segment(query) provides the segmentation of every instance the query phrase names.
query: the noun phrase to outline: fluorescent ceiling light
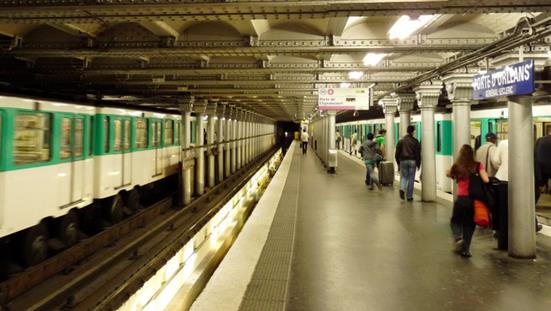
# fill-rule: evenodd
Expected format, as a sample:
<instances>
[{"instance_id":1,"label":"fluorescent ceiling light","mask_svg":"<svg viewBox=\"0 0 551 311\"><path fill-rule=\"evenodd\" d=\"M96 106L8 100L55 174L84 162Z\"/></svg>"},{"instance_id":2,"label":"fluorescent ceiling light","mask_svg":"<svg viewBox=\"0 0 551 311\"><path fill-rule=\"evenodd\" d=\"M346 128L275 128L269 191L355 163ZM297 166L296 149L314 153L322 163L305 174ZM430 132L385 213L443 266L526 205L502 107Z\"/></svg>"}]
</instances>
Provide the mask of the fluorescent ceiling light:
<instances>
[{"instance_id":1,"label":"fluorescent ceiling light","mask_svg":"<svg viewBox=\"0 0 551 311\"><path fill-rule=\"evenodd\" d=\"M363 72L359 71L352 71L348 73L348 78L354 80L358 80L362 78L364 74Z\"/></svg>"},{"instance_id":2,"label":"fluorescent ceiling light","mask_svg":"<svg viewBox=\"0 0 551 311\"><path fill-rule=\"evenodd\" d=\"M342 82L341 84L340 82L340 88L349 88L351 84L346 82Z\"/></svg>"},{"instance_id":3,"label":"fluorescent ceiling light","mask_svg":"<svg viewBox=\"0 0 551 311\"><path fill-rule=\"evenodd\" d=\"M387 56L387 54L383 53L367 53L363 60L364 65L369 66L374 66L378 64L383 58Z\"/></svg>"},{"instance_id":4,"label":"fluorescent ceiling light","mask_svg":"<svg viewBox=\"0 0 551 311\"><path fill-rule=\"evenodd\" d=\"M415 32L424 26L435 20L440 15L421 15L416 19L412 19L407 15L402 15L390 29L388 33L390 39L404 39L408 37Z\"/></svg>"}]
</instances>

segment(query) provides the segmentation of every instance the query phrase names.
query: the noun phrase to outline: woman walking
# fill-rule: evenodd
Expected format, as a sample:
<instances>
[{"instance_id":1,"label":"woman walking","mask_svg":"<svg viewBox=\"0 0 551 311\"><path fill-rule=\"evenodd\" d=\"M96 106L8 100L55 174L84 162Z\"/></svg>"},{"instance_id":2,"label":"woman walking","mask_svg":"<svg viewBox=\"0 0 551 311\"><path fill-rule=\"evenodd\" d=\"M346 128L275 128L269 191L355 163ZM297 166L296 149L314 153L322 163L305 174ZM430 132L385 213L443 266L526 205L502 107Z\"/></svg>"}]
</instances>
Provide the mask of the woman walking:
<instances>
[{"instance_id":1,"label":"woman walking","mask_svg":"<svg viewBox=\"0 0 551 311\"><path fill-rule=\"evenodd\" d=\"M453 212L451 220L451 227L455 242L456 251L463 257L471 257L470 246L473 234L475 229L473 200L469 197L469 181L472 174L478 173L484 183L489 183L489 178L483 164L475 161L473 148L466 144L461 147L457 159L448 173L448 177L453 178L457 183L457 197L454 203Z\"/></svg>"}]
</instances>

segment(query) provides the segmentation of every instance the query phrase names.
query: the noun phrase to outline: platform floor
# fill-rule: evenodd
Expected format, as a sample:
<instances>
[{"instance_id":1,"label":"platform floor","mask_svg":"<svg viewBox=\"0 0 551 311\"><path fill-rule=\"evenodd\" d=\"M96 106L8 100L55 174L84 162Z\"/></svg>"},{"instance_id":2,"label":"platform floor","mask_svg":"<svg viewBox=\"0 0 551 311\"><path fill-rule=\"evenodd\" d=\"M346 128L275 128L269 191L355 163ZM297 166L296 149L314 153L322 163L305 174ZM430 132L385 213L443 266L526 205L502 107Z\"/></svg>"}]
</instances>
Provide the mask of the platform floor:
<instances>
[{"instance_id":1,"label":"platform floor","mask_svg":"<svg viewBox=\"0 0 551 311\"><path fill-rule=\"evenodd\" d=\"M473 257L467 260L453 253L449 223L451 204L422 203L416 195L414 202L401 202L395 189L387 188L371 191L363 184L365 170L360 164L340 154L337 174L329 175L310 149L307 156L294 156L293 163L300 160L301 164L292 166L300 170L296 230L287 295L287 310L485 310L551 310L551 240L545 236L538 234L538 258L534 260L519 260L508 257L506 252L497 251L490 231L477 230L472 245Z\"/></svg>"}]
</instances>

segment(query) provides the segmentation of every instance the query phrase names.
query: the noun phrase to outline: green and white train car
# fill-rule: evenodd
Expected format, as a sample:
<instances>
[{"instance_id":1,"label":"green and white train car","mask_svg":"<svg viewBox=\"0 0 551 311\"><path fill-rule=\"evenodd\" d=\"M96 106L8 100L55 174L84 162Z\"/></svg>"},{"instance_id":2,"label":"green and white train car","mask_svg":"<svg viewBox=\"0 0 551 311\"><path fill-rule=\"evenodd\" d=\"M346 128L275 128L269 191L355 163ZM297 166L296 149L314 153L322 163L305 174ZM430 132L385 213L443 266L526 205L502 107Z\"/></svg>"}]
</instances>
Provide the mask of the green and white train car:
<instances>
[{"instance_id":1,"label":"green and white train car","mask_svg":"<svg viewBox=\"0 0 551 311\"><path fill-rule=\"evenodd\" d=\"M451 166L453 159L453 126L451 118L451 113L436 113L434 126L435 130L434 140L435 139L436 162L437 178L437 188L442 191L451 192L452 188L452 183L450 179L446 177L446 172ZM480 135L481 143L485 144L485 136L489 131L497 134L499 140L507 139L508 133L508 108L501 106L493 108L485 109L474 109L471 113L471 146L475 146L476 137ZM351 134L357 131L359 143L355 146L358 148L369 132L377 134L379 130L386 127L384 118L347 122L337 124L337 128L340 132L343 139L343 143L342 147L345 151L355 153L351 148ZM551 128L551 105L533 105L534 129L534 141L538 138L548 133ZM416 126L416 137L420 142L422 138L421 131L421 118L420 114L414 114L411 118L411 124ZM399 131L399 117L395 117L394 123L395 141L397 142L402 135ZM420 172L416 172L418 181Z\"/></svg>"},{"instance_id":2,"label":"green and white train car","mask_svg":"<svg viewBox=\"0 0 551 311\"><path fill-rule=\"evenodd\" d=\"M82 105L5 96L0 96L0 247L12 251L15 245L25 263L32 265L47 257L48 251L47 238L55 236L68 247L78 241L79 227L85 214L80 212L93 210L106 216L107 221L117 222L124 216L124 209L134 209L140 207L140 195L148 195L140 188L154 185L177 173L181 150L180 143L180 114L162 114L125 109L103 108Z\"/></svg>"}]
</instances>

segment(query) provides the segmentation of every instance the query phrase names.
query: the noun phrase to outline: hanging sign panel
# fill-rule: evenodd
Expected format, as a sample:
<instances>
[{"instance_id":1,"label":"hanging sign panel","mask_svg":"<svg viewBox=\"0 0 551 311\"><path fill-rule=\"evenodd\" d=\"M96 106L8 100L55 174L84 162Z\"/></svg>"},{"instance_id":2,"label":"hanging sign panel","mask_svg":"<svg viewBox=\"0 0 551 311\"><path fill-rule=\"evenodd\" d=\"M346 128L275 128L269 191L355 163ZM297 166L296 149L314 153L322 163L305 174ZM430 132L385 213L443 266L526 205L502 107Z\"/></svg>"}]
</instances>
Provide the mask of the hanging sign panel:
<instances>
[{"instance_id":1,"label":"hanging sign panel","mask_svg":"<svg viewBox=\"0 0 551 311\"><path fill-rule=\"evenodd\" d=\"M319 93L318 104L320 110L368 110L370 106L370 88L320 88L318 92Z\"/></svg>"},{"instance_id":2,"label":"hanging sign panel","mask_svg":"<svg viewBox=\"0 0 551 311\"><path fill-rule=\"evenodd\" d=\"M476 75L473 79L473 99L475 100L486 99L495 97L517 95L530 94L534 92L534 64L533 60L528 60L523 62L514 64L501 69L488 72L488 73Z\"/></svg>"}]
</instances>

